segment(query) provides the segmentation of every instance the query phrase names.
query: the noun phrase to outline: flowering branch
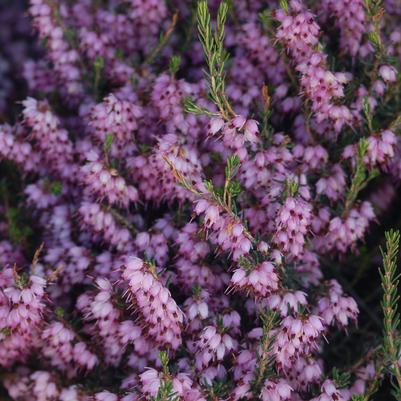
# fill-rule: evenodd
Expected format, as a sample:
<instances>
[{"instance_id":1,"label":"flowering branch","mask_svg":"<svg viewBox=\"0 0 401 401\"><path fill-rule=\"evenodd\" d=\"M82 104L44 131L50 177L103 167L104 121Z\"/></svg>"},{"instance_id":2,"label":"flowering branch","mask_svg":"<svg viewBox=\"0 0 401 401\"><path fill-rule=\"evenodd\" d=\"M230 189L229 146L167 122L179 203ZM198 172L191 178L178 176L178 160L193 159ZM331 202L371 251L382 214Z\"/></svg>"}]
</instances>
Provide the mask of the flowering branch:
<instances>
[{"instance_id":1,"label":"flowering branch","mask_svg":"<svg viewBox=\"0 0 401 401\"><path fill-rule=\"evenodd\" d=\"M240 220L235 211L235 206L233 203L233 197L238 196L240 189L238 181L233 181L233 177L235 176L239 164L239 160L237 156L231 156L227 161L225 172L226 172L226 177L223 191L216 189L211 181L207 180L203 182L208 195L212 201L219 205L224 211L236 221ZM183 176L183 175L174 165L168 157L164 156L163 158L169 166L175 178L179 184L199 198L205 198L205 193L195 188L193 184ZM255 242L255 240L250 232L246 229L244 229L244 234L250 241Z\"/></svg>"}]
</instances>

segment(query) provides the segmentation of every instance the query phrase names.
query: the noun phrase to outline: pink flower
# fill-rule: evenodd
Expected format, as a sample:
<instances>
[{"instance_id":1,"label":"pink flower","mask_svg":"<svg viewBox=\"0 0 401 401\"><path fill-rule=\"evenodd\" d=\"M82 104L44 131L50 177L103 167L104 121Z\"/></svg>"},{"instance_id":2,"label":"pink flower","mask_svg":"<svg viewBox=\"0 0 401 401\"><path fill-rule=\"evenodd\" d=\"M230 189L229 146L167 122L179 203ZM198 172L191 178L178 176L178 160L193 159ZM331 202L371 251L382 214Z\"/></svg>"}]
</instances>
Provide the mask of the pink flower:
<instances>
[{"instance_id":1,"label":"pink flower","mask_svg":"<svg viewBox=\"0 0 401 401\"><path fill-rule=\"evenodd\" d=\"M291 393L293 390L285 381L281 379L277 381L266 380L263 386L261 393L261 397L263 401L281 401L290 400L291 396Z\"/></svg>"},{"instance_id":2,"label":"pink flower","mask_svg":"<svg viewBox=\"0 0 401 401\"><path fill-rule=\"evenodd\" d=\"M397 79L397 71L393 66L389 65L382 65L379 69L379 74L382 79L387 83L391 83L396 81Z\"/></svg>"},{"instance_id":3,"label":"pink flower","mask_svg":"<svg viewBox=\"0 0 401 401\"><path fill-rule=\"evenodd\" d=\"M208 131L210 135L214 135L217 133L223 128L224 124L224 120L220 118L214 118L210 120L209 125Z\"/></svg>"},{"instance_id":4,"label":"pink flower","mask_svg":"<svg viewBox=\"0 0 401 401\"><path fill-rule=\"evenodd\" d=\"M319 298L317 310L319 314L324 320L327 325L337 324L339 327L344 328L349 324L349 320L356 320L359 312L358 307L354 299L344 295L341 287L336 280L330 280L329 286L326 297Z\"/></svg>"}]
</instances>

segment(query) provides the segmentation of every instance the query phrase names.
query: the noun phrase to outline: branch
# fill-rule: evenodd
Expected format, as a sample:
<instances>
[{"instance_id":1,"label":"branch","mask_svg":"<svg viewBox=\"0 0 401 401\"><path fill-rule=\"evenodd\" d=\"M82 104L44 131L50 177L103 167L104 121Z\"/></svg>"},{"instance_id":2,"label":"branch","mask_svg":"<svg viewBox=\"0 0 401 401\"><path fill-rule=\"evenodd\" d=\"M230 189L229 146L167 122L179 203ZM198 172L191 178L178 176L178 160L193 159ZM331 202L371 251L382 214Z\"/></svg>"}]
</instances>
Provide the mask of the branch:
<instances>
[{"instance_id":1,"label":"branch","mask_svg":"<svg viewBox=\"0 0 401 401\"><path fill-rule=\"evenodd\" d=\"M397 400L401 400L401 370L399 365L400 351L400 340L399 333L400 317L397 305L400 297L398 293L398 287L400 275L397 271L397 258L399 250L400 235L399 231L390 230L385 233L386 245L386 249L381 251L383 262L383 268L380 272L382 287L384 293L382 303L381 302L384 316L384 344L383 348L385 356L390 365L390 371L397 381L393 384L395 392L394 394Z\"/></svg>"}]
</instances>

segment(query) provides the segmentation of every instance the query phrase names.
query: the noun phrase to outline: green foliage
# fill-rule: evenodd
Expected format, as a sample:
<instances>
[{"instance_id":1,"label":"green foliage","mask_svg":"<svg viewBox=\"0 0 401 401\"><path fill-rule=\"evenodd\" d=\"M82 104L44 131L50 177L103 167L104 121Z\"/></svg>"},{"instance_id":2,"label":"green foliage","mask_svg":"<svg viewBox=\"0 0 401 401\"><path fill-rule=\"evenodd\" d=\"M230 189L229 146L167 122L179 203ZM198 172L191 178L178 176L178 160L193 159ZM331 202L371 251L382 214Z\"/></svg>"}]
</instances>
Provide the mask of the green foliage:
<instances>
[{"instance_id":1,"label":"green foliage","mask_svg":"<svg viewBox=\"0 0 401 401\"><path fill-rule=\"evenodd\" d=\"M234 199L241 193L241 187L239 182L234 179L238 172L240 161L238 156L234 155L228 158L226 163L225 172L226 177L223 196L224 200L229 208L236 207L233 203Z\"/></svg>"},{"instance_id":2,"label":"green foliage","mask_svg":"<svg viewBox=\"0 0 401 401\"><path fill-rule=\"evenodd\" d=\"M167 381L161 380L160 386L157 393L156 397L151 397L151 401L178 401L181 399L180 398L174 390L173 388L173 384L171 381Z\"/></svg>"},{"instance_id":3,"label":"green foliage","mask_svg":"<svg viewBox=\"0 0 401 401\"><path fill-rule=\"evenodd\" d=\"M374 132L373 131L373 126L372 124L373 116L370 103L368 97L364 97L362 102L362 106L364 115L367 122L368 128L370 133Z\"/></svg>"},{"instance_id":4,"label":"green foliage","mask_svg":"<svg viewBox=\"0 0 401 401\"><path fill-rule=\"evenodd\" d=\"M351 401L367 401L364 395L353 395L351 399Z\"/></svg>"},{"instance_id":5,"label":"green foliage","mask_svg":"<svg viewBox=\"0 0 401 401\"><path fill-rule=\"evenodd\" d=\"M251 271L255 266L255 264L253 260L247 257L243 256L241 256L238 260L237 262L238 266L244 269L244 270Z\"/></svg>"},{"instance_id":6,"label":"green foliage","mask_svg":"<svg viewBox=\"0 0 401 401\"><path fill-rule=\"evenodd\" d=\"M21 190L20 184L21 184L18 174L18 170L14 164L5 162L1 167L0 173L4 175L0 182L0 200L1 204L4 208L3 218L5 218L7 225L8 236L12 243L23 246L28 246L33 238L32 237L33 231L29 220L29 216L22 204L20 196Z\"/></svg>"},{"instance_id":7,"label":"green foliage","mask_svg":"<svg viewBox=\"0 0 401 401\"><path fill-rule=\"evenodd\" d=\"M161 351L159 354L159 359L162 365L163 374L162 375L159 388L156 397L151 398L152 401L178 401L181 399L174 390L172 381L171 381L169 369L169 358L167 352Z\"/></svg>"},{"instance_id":8,"label":"green foliage","mask_svg":"<svg viewBox=\"0 0 401 401\"><path fill-rule=\"evenodd\" d=\"M368 170L364 162L364 158L368 149L369 144L367 138L361 138L358 144L356 163L353 175L351 181L350 187L347 192L346 197L345 204L344 213L346 213L351 209L355 202L357 198L360 191L365 188L370 181L378 176L379 173L377 169Z\"/></svg>"},{"instance_id":9,"label":"green foliage","mask_svg":"<svg viewBox=\"0 0 401 401\"><path fill-rule=\"evenodd\" d=\"M96 56L96 58L94 64L95 73L101 73L103 70L105 65L104 62L104 58L101 56Z\"/></svg>"},{"instance_id":10,"label":"green foliage","mask_svg":"<svg viewBox=\"0 0 401 401\"><path fill-rule=\"evenodd\" d=\"M63 189L62 184L60 181L55 181L46 179L45 181L44 179L44 188L49 192L57 196L61 194Z\"/></svg>"},{"instance_id":11,"label":"green foliage","mask_svg":"<svg viewBox=\"0 0 401 401\"><path fill-rule=\"evenodd\" d=\"M351 376L350 372L340 372L335 366L332 370L332 375L331 373L334 382L337 388L344 388L350 385L350 381Z\"/></svg>"},{"instance_id":12,"label":"green foliage","mask_svg":"<svg viewBox=\"0 0 401 401\"><path fill-rule=\"evenodd\" d=\"M225 169L225 182L223 188L215 188L211 180L204 180L203 183L207 191L213 196L214 200L218 203L229 212L236 212L236 207L235 200L241 192L241 187L239 182L235 178L238 172L240 161L237 155L232 155L227 159Z\"/></svg>"},{"instance_id":13,"label":"green foliage","mask_svg":"<svg viewBox=\"0 0 401 401\"><path fill-rule=\"evenodd\" d=\"M384 13L384 11L381 0L365 0L365 7L368 18L373 25L373 29L368 34L368 38L371 43L375 49L377 59L380 59L385 56L386 52L385 48L382 41L380 31L380 20Z\"/></svg>"},{"instance_id":14,"label":"green foliage","mask_svg":"<svg viewBox=\"0 0 401 401\"><path fill-rule=\"evenodd\" d=\"M12 242L16 244L21 244L26 242L27 238L32 235L32 229L26 224L19 208L7 207L5 213L7 222L8 234Z\"/></svg>"},{"instance_id":15,"label":"green foliage","mask_svg":"<svg viewBox=\"0 0 401 401\"><path fill-rule=\"evenodd\" d=\"M147 144L138 144L138 148L141 154L145 155L150 153L151 151L151 146Z\"/></svg>"},{"instance_id":16,"label":"green foliage","mask_svg":"<svg viewBox=\"0 0 401 401\"><path fill-rule=\"evenodd\" d=\"M298 183L288 178L286 182L285 197L294 197L298 191L299 185Z\"/></svg>"},{"instance_id":17,"label":"green foliage","mask_svg":"<svg viewBox=\"0 0 401 401\"><path fill-rule=\"evenodd\" d=\"M384 334L383 349L388 366L389 371L395 380L392 383L394 390L393 394L396 400L401 401L401 370L399 365L399 361L401 348L401 339L399 331L400 325L400 317L398 309L398 304L400 297L398 290L400 275L397 271L397 260L399 251L400 235L399 231L390 230L385 233L386 248L381 250L383 261L383 267L380 271L383 292L384 292L382 303L381 302L384 318L383 322L384 328Z\"/></svg>"},{"instance_id":18,"label":"green foliage","mask_svg":"<svg viewBox=\"0 0 401 401\"><path fill-rule=\"evenodd\" d=\"M23 289L28 283L29 282L29 278L26 273L18 274L15 270L14 275L14 280L15 284L19 289Z\"/></svg>"},{"instance_id":19,"label":"green foliage","mask_svg":"<svg viewBox=\"0 0 401 401\"><path fill-rule=\"evenodd\" d=\"M271 102L271 98L269 92L269 88L267 85L263 85L262 90L263 107L261 115L261 129L260 131L262 139L263 137L265 148L269 147L274 131L273 127L270 124L270 119L272 115Z\"/></svg>"},{"instance_id":20,"label":"green foliage","mask_svg":"<svg viewBox=\"0 0 401 401\"><path fill-rule=\"evenodd\" d=\"M241 192L241 187L239 182L234 178L238 172L240 161L237 155L233 155L228 158L226 162L225 173L225 182L223 188L215 188L210 180L205 180L204 184L207 190L220 205L230 212L234 212L235 215L237 210L235 200Z\"/></svg>"},{"instance_id":21,"label":"green foliage","mask_svg":"<svg viewBox=\"0 0 401 401\"><path fill-rule=\"evenodd\" d=\"M287 14L289 11L289 5L287 0L279 0L279 7L285 11Z\"/></svg>"},{"instance_id":22,"label":"green foliage","mask_svg":"<svg viewBox=\"0 0 401 401\"><path fill-rule=\"evenodd\" d=\"M114 137L112 133L107 133L105 139L103 146L103 150L106 155L110 152L114 139Z\"/></svg>"},{"instance_id":23,"label":"green foliage","mask_svg":"<svg viewBox=\"0 0 401 401\"><path fill-rule=\"evenodd\" d=\"M274 358L272 356L272 348L274 341L274 336L272 336L271 331L278 325L278 317L277 313L270 310L268 310L259 314L262 324L263 334L260 343L260 353L257 353L257 363L254 375L254 379L252 382L251 387L256 400L258 398L263 384L267 377L273 375Z\"/></svg>"},{"instance_id":24,"label":"green foliage","mask_svg":"<svg viewBox=\"0 0 401 401\"><path fill-rule=\"evenodd\" d=\"M382 0L364 0L365 7L368 14L368 15L373 16L377 14L381 11L382 7Z\"/></svg>"},{"instance_id":25,"label":"green foliage","mask_svg":"<svg viewBox=\"0 0 401 401\"><path fill-rule=\"evenodd\" d=\"M56 314L57 318L62 319L64 318L65 312L63 308L61 307L56 307L55 312L55 316Z\"/></svg>"},{"instance_id":26,"label":"green foliage","mask_svg":"<svg viewBox=\"0 0 401 401\"><path fill-rule=\"evenodd\" d=\"M58 196L59 195L61 194L62 190L62 183L59 181L53 181L51 184L50 189L51 193Z\"/></svg>"},{"instance_id":27,"label":"green foliage","mask_svg":"<svg viewBox=\"0 0 401 401\"><path fill-rule=\"evenodd\" d=\"M167 352L163 351L160 351L159 354L159 359L161 363L163 370L164 374L169 374L169 358Z\"/></svg>"},{"instance_id":28,"label":"green foliage","mask_svg":"<svg viewBox=\"0 0 401 401\"><path fill-rule=\"evenodd\" d=\"M202 287L198 284L194 284L192 287L192 293L195 298L199 296L200 295L202 291Z\"/></svg>"},{"instance_id":29,"label":"green foliage","mask_svg":"<svg viewBox=\"0 0 401 401\"><path fill-rule=\"evenodd\" d=\"M169 63L169 70L171 75L174 76L175 76L178 71L180 67L181 61L181 57L178 55L174 55L176 56L172 56Z\"/></svg>"},{"instance_id":30,"label":"green foliage","mask_svg":"<svg viewBox=\"0 0 401 401\"><path fill-rule=\"evenodd\" d=\"M379 48L381 44L381 40L379 35L374 31L370 32L369 31L368 37L370 42L371 42L375 49L377 49Z\"/></svg>"},{"instance_id":31,"label":"green foliage","mask_svg":"<svg viewBox=\"0 0 401 401\"><path fill-rule=\"evenodd\" d=\"M224 399L227 399L228 393L230 387L230 383L225 381L217 381L217 380L212 382L212 384L204 383L203 386L204 387L207 394L207 397L208 401L212 401Z\"/></svg>"},{"instance_id":32,"label":"green foliage","mask_svg":"<svg viewBox=\"0 0 401 401\"><path fill-rule=\"evenodd\" d=\"M389 127L390 130L398 130L401 126L401 114L400 114L392 121Z\"/></svg>"},{"instance_id":33,"label":"green foliage","mask_svg":"<svg viewBox=\"0 0 401 401\"><path fill-rule=\"evenodd\" d=\"M273 22L272 16L270 10L264 10L258 14L259 19L266 30L270 30L271 27Z\"/></svg>"},{"instance_id":34,"label":"green foliage","mask_svg":"<svg viewBox=\"0 0 401 401\"><path fill-rule=\"evenodd\" d=\"M2 327L4 328L0 329L0 334L6 337L10 335L11 331L12 330L8 327Z\"/></svg>"},{"instance_id":35,"label":"green foliage","mask_svg":"<svg viewBox=\"0 0 401 401\"><path fill-rule=\"evenodd\" d=\"M231 155L227 160L225 170L225 174L227 178L231 179L237 174L240 161L239 157L236 155Z\"/></svg>"},{"instance_id":36,"label":"green foliage","mask_svg":"<svg viewBox=\"0 0 401 401\"><path fill-rule=\"evenodd\" d=\"M394 332L398 330L399 326L399 317L397 313L397 304L399 299L398 290L399 278L400 276L397 272L397 257L399 249L400 234L399 231L394 231L392 230L385 233L386 243L386 250L381 249L381 252L383 260L383 270L380 272L384 296L382 304L385 320L384 322L385 326L385 333L392 331ZM391 352L391 346L386 340L384 349L386 353Z\"/></svg>"},{"instance_id":37,"label":"green foliage","mask_svg":"<svg viewBox=\"0 0 401 401\"><path fill-rule=\"evenodd\" d=\"M202 107L201 107L194 102L190 97L187 97L183 99L183 105L184 109L187 113L191 113L197 115L202 115L215 116L219 114L217 114L212 112L206 108Z\"/></svg>"},{"instance_id":38,"label":"green foliage","mask_svg":"<svg viewBox=\"0 0 401 401\"><path fill-rule=\"evenodd\" d=\"M218 193L219 193L217 189L215 189L211 180L204 180L203 183L204 184L207 191L212 194L218 197Z\"/></svg>"},{"instance_id":39,"label":"green foliage","mask_svg":"<svg viewBox=\"0 0 401 401\"><path fill-rule=\"evenodd\" d=\"M231 116L235 115L229 103L225 93L225 66L228 58L228 54L224 48L225 24L229 7L225 1L221 2L217 14L216 29L212 30L210 14L206 0L200 0L197 7L197 17L199 37L201 42L208 67L207 78L209 89L209 96L216 105L222 116L227 119Z\"/></svg>"},{"instance_id":40,"label":"green foliage","mask_svg":"<svg viewBox=\"0 0 401 401\"><path fill-rule=\"evenodd\" d=\"M121 49L117 48L115 51L115 56L117 59L124 60L125 56L124 51Z\"/></svg>"}]
</instances>

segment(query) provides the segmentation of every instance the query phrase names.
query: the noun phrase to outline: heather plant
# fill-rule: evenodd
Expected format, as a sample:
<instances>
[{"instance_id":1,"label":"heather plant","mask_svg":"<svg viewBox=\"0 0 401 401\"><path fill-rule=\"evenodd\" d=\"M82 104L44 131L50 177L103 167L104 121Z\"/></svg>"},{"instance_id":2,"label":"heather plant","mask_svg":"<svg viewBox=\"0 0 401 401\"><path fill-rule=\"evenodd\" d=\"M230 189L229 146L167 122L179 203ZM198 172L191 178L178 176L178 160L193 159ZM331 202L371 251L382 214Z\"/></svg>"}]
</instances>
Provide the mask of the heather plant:
<instances>
[{"instance_id":1,"label":"heather plant","mask_svg":"<svg viewBox=\"0 0 401 401\"><path fill-rule=\"evenodd\" d=\"M0 7L0 399L16 401L343 401L401 400L401 347L399 281L401 146L401 3L397 0L233 0L2 0Z\"/></svg>"}]
</instances>

